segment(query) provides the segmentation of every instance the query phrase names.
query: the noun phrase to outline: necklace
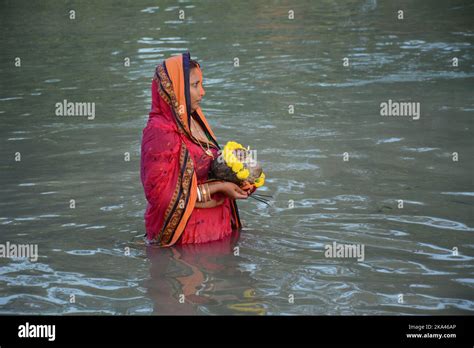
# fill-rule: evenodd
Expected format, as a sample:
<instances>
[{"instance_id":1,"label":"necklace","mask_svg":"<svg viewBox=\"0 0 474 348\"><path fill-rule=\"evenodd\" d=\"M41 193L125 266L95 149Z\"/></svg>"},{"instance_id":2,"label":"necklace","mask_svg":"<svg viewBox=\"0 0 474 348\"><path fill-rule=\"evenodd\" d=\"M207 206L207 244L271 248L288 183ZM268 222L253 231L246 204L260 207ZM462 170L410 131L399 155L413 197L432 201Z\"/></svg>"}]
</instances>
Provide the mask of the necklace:
<instances>
[{"instance_id":1,"label":"necklace","mask_svg":"<svg viewBox=\"0 0 474 348\"><path fill-rule=\"evenodd\" d=\"M206 154L214 159L214 156L211 150L210 151L209 142L207 141L205 142L207 150L206 148L205 150L201 143L200 139L195 138L201 148ZM192 124L194 125L194 129L198 131L201 138L201 139L205 139L207 138L203 132L199 124L192 118Z\"/></svg>"}]
</instances>

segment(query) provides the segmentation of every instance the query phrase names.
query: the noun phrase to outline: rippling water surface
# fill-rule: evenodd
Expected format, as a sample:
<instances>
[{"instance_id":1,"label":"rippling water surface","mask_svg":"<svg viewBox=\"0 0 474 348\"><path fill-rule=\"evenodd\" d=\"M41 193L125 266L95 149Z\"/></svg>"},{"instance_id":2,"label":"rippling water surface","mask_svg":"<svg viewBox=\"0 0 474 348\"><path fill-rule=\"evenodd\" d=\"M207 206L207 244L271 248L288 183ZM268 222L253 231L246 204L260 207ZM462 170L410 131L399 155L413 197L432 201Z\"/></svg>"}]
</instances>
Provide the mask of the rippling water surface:
<instances>
[{"instance_id":1,"label":"rippling water surface","mask_svg":"<svg viewBox=\"0 0 474 348\"><path fill-rule=\"evenodd\" d=\"M0 313L181 314L472 314L474 310L473 125L474 97L473 4L468 1L388 1L345 1L251 2L214 2L132 1L62 4L58 2L3 1L0 7L1 38L0 65L0 243L37 243L40 255L36 262L20 259L0 258ZM262 191L275 197L271 208L252 199L239 204L245 227L241 234L216 243L163 250L147 249L141 244L145 203L139 178L139 147L150 104L150 84L155 65L162 59L187 50L202 63L207 93L202 106L221 143L233 139L256 148L269 178ZM96 119L55 117L55 103L64 101L96 102ZM380 103L388 100L420 102L421 118L380 117ZM325 246L334 242L365 245L365 260L325 258ZM72 7L77 12L75 21L68 18ZM404 9L404 20L397 20L398 9ZM288 10L295 11L295 20L288 20ZM185 19L180 21L178 10L185 10ZM344 57L349 58L350 67L342 66ZM21 58L21 67L15 67L15 57ZM75 199L76 209L70 209L70 200ZM15 153L21 153L21 161L15 162ZM451 65L454 57L458 58L458 67ZM130 153L130 161L123 160L126 152Z\"/></svg>"}]
</instances>

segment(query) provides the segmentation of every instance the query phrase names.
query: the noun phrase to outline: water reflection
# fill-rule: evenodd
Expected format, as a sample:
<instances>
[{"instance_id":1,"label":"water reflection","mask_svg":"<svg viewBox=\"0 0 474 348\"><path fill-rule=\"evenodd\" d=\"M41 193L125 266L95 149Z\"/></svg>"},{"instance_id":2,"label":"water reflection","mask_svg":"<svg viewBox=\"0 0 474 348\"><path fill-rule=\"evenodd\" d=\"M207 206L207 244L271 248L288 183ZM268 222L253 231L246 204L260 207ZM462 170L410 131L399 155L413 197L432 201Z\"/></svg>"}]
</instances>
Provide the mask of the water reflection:
<instances>
[{"instance_id":1,"label":"water reflection","mask_svg":"<svg viewBox=\"0 0 474 348\"><path fill-rule=\"evenodd\" d=\"M149 246L146 247L146 254L150 264L150 278L144 282L144 286L147 290L147 295L153 300L153 314L166 315L213 314L235 314L258 315L266 314L266 304L257 298L254 283L247 271L241 269L240 264L243 260L238 254L239 250L238 243L240 233L236 231L232 235L221 241L196 245L184 245L166 249Z\"/></svg>"}]
</instances>

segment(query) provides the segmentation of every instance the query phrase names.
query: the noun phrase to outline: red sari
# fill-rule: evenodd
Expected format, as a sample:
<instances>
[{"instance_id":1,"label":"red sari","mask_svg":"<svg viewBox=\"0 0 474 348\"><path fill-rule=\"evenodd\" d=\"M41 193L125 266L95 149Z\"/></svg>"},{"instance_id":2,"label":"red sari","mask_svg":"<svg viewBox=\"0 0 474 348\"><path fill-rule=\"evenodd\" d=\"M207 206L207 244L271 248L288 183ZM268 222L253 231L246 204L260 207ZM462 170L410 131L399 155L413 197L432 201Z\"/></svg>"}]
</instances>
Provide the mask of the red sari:
<instances>
[{"instance_id":1,"label":"red sari","mask_svg":"<svg viewBox=\"0 0 474 348\"><path fill-rule=\"evenodd\" d=\"M165 246L180 244L205 243L228 237L234 229L241 229L236 201L215 193L212 198L218 200L224 198L224 203L214 208L195 208L197 197L197 185L207 182L212 158L205 153L202 144L191 131L191 116L195 119L209 140L208 145L216 158L220 147L200 108L191 114L189 91L189 52L166 60L157 67L152 83L152 106L147 124L143 131L141 151L141 179L147 201L145 216L146 238L149 243Z\"/></svg>"}]
</instances>

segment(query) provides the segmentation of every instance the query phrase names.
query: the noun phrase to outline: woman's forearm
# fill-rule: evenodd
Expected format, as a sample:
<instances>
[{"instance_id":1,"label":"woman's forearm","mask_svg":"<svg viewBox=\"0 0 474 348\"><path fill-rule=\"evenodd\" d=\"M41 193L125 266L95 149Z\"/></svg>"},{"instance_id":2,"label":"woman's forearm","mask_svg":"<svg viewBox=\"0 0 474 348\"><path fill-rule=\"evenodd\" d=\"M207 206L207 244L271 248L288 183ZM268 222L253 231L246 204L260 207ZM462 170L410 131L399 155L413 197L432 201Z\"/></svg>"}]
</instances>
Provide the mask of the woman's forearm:
<instances>
[{"instance_id":1,"label":"woman's forearm","mask_svg":"<svg viewBox=\"0 0 474 348\"><path fill-rule=\"evenodd\" d=\"M210 199L212 195L218 192L222 191L222 183L219 181L213 181L211 182L202 184L198 186L197 190L197 194L196 201L199 202L205 202Z\"/></svg>"},{"instance_id":2,"label":"woman's forearm","mask_svg":"<svg viewBox=\"0 0 474 348\"><path fill-rule=\"evenodd\" d=\"M221 199L218 203L216 200L212 199L206 201L204 197L210 198L212 194L216 193L222 190L222 182L208 182L210 183L201 184L205 187L198 187L197 191L198 193L195 206L197 208L212 208L220 205L224 202Z\"/></svg>"},{"instance_id":3,"label":"woman's forearm","mask_svg":"<svg viewBox=\"0 0 474 348\"><path fill-rule=\"evenodd\" d=\"M211 195L215 193L220 192L222 189L222 182L218 181L214 181L216 182L209 182L208 185L210 192Z\"/></svg>"},{"instance_id":4,"label":"woman's forearm","mask_svg":"<svg viewBox=\"0 0 474 348\"><path fill-rule=\"evenodd\" d=\"M208 201L211 199L211 195L218 192L223 194L232 199L244 199L248 198L250 191L246 191L242 189L237 185L233 183L224 181L212 181L201 185L197 190L202 189L200 193L203 201Z\"/></svg>"}]
</instances>

